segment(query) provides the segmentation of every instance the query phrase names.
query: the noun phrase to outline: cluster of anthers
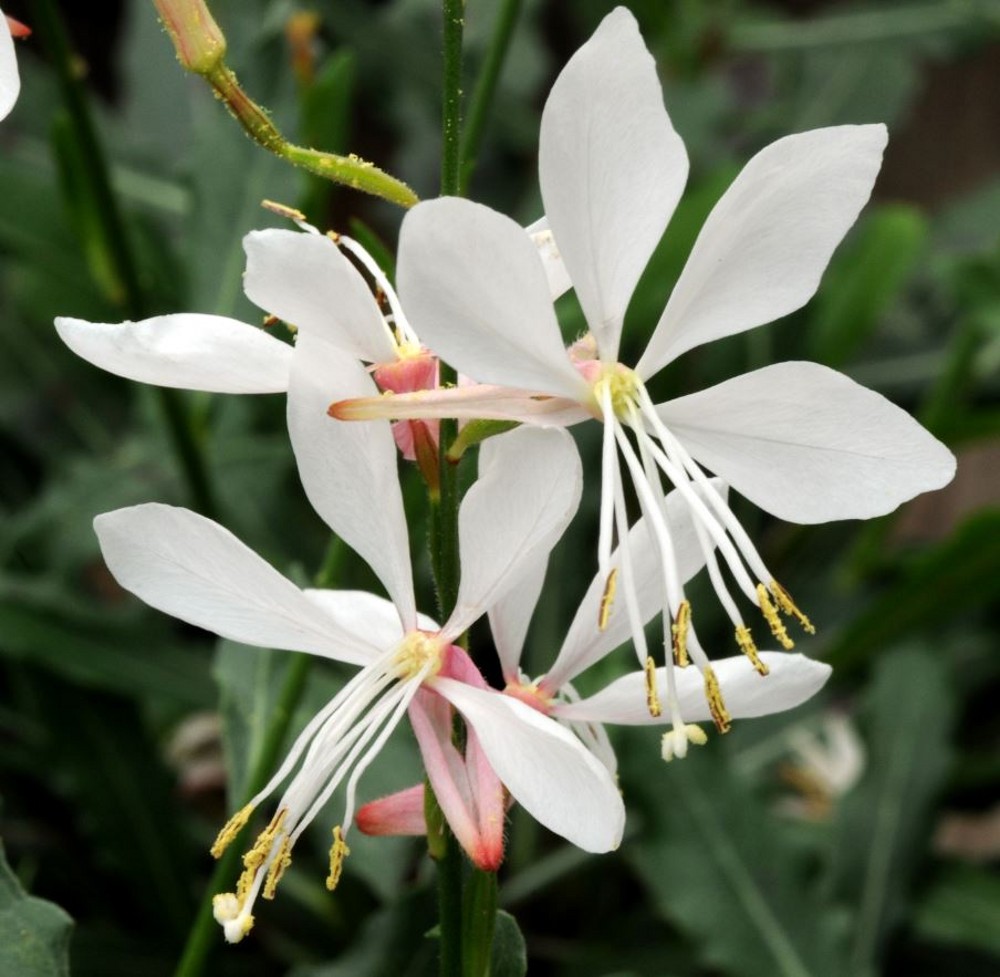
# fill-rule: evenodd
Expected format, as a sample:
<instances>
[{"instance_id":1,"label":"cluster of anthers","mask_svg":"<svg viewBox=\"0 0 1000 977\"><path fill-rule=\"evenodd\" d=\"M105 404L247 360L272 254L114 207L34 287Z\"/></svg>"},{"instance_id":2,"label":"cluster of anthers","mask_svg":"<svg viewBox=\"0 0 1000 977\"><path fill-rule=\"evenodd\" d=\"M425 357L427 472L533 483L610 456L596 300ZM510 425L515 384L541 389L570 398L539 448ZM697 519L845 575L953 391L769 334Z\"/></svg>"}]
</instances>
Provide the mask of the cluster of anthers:
<instances>
[{"instance_id":1,"label":"cluster of anthers","mask_svg":"<svg viewBox=\"0 0 1000 977\"><path fill-rule=\"evenodd\" d=\"M332 892L340 882L344 861L351 851L345 840L354 820L356 786L362 774L381 749L404 714L421 683L441 671L446 647L436 635L414 630L380 660L364 668L309 723L268 785L228 820L211 847L211 854L218 859L244 828L259 803L275 789L303 756L302 762L280 802L273 818L242 857L243 869L234 891L217 894L213 900L213 913L229 943L239 942L254 926L253 905L258 895L273 900L278 884L291 863L291 850L301 833L326 804L337 787L347 778L344 817L333 829L326 886Z\"/></svg>"},{"instance_id":2,"label":"cluster of anthers","mask_svg":"<svg viewBox=\"0 0 1000 977\"><path fill-rule=\"evenodd\" d=\"M654 718L662 713L655 659L650 655L639 610L630 555L627 514L619 457L623 462L653 536L661 568L664 647L667 663L682 668L693 663L703 675L705 695L718 732L728 732L731 722L718 681L694 629L691 610L678 569L665 508L663 478L683 495L688 507L714 591L732 623L736 644L762 677L768 671L720 568L719 553L737 587L759 610L775 639L786 651L795 647L781 615L793 616L807 633L815 633L815 628L771 573L718 489L663 422L640 377L621 363L607 364L592 358L597 346L588 335L570 348L571 359L592 388L591 411L603 423L602 484L598 561L605 583L597 624L604 631L619 590L623 596L635 650L645 670L647 707ZM663 738L664 759L685 756L687 743L705 743L705 733L697 726L683 723L675 689L673 669L666 667L667 706L672 728ZM612 543L616 535L620 549L619 566L611 567Z\"/></svg>"}]
</instances>

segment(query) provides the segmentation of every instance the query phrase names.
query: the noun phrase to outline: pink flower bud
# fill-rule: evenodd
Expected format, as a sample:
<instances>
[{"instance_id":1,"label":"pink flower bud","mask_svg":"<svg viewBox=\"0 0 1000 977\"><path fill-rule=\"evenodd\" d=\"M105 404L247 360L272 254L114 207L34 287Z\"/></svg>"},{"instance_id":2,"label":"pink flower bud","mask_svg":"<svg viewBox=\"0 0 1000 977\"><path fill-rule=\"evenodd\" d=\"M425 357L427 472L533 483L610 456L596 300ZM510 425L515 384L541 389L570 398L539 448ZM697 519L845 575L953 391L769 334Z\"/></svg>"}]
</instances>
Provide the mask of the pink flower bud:
<instances>
[{"instance_id":1,"label":"pink flower bud","mask_svg":"<svg viewBox=\"0 0 1000 977\"><path fill-rule=\"evenodd\" d=\"M226 52L226 40L203 0L153 0L158 12L173 41L180 63L187 69L199 74L208 74L222 62Z\"/></svg>"}]
</instances>

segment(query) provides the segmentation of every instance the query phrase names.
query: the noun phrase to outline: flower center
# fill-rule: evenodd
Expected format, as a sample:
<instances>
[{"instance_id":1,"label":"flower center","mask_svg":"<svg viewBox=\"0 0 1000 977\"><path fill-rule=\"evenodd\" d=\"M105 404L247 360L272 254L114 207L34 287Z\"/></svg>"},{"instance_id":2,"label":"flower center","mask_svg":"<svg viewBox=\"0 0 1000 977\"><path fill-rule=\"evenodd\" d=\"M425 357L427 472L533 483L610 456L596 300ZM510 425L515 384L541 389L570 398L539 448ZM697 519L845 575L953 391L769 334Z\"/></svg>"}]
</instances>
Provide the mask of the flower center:
<instances>
[{"instance_id":1,"label":"flower center","mask_svg":"<svg viewBox=\"0 0 1000 977\"><path fill-rule=\"evenodd\" d=\"M505 695L509 695L546 716L550 714L554 703L552 697L543 692L536 683L524 682L509 682L503 690Z\"/></svg>"},{"instance_id":2,"label":"flower center","mask_svg":"<svg viewBox=\"0 0 1000 977\"><path fill-rule=\"evenodd\" d=\"M404 681L414 678L422 673L424 678L428 678L438 673L442 667L445 644L436 636L423 631L412 631L406 635L396 650L390 666L397 678Z\"/></svg>"}]
</instances>

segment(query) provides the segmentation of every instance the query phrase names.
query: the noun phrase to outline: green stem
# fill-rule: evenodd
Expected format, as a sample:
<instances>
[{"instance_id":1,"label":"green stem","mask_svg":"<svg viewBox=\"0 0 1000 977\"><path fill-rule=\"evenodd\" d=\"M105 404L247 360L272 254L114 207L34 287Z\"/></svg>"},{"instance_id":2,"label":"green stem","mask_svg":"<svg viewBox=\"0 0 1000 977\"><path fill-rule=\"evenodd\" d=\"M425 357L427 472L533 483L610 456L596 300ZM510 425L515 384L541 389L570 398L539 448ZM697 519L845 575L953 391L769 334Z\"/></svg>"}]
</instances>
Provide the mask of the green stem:
<instances>
[{"instance_id":1,"label":"green stem","mask_svg":"<svg viewBox=\"0 0 1000 977\"><path fill-rule=\"evenodd\" d=\"M464 0L442 0L443 20L443 86L442 109L442 136L441 195L458 195L461 191L461 153L462 47L464 24Z\"/></svg>"},{"instance_id":2,"label":"green stem","mask_svg":"<svg viewBox=\"0 0 1000 977\"><path fill-rule=\"evenodd\" d=\"M294 713L303 692L312 662L311 655L293 654L259 754L248 779L245 795L237 803L234 810L240 810L263 787L277 763L279 752L284 742ZM241 848L236 837L216 864L175 973L173 977L201 977L212 951L220 944L219 930L213 916L212 898L216 893L227 890L240 871Z\"/></svg>"},{"instance_id":3,"label":"green stem","mask_svg":"<svg viewBox=\"0 0 1000 977\"><path fill-rule=\"evenodd\" d=\"M205 72L201 72L232 115L255 141L264 148L290 163L321 177L379 197L405 208L413 206L418 200L417 196L406 184L356 156L341 156L295 145L286 140L263 109L250 99L239 83L234 73L221 60Z\"/></svg>"},{"instance_id":4,"label":"green stem","mask_svg":"<svg viewBox=\"0 0 1000 977\"><path fill-rule=\"evenodd\" d=\"M498 902L498 889L496 873L474 869L467 883L466 890L462 955L464 977L489 977Z\"/></svg>"},{"instance_id":5,"label":"green stem","mask_svg":"<svg viewBox=\"0 0 1000 977\"><path fill-rule=\"evenodd\" d=\"M80 151L80 158L84 171L80 176L94 202L104 248L119 284L126 313L133 318L142 318L146 314L144 294L137 265L111 182L109 167L92 118L85 93L74 69L74 59L62 20L52 0L33 0L33 26L50 58ZM160 388L158 392L159 403L173 448L187 483L194 507L206 515L214 514L216 508L207 471L199 443L194 437L185 406L177 391Z\"/></svg>"},{"instance_id":6,"label":"green stem","mask_svg":"<svg viewBox=\"0 0 1000 977\"><path fill-rule=\"evenodd\" d=\"M469 110L461 141L461 194L465 194L475 166L485 126L493 101L499 78L522 6L522 0L503 0L494 25L489 47L472 93Z\"/></svg>"}]
</instances>

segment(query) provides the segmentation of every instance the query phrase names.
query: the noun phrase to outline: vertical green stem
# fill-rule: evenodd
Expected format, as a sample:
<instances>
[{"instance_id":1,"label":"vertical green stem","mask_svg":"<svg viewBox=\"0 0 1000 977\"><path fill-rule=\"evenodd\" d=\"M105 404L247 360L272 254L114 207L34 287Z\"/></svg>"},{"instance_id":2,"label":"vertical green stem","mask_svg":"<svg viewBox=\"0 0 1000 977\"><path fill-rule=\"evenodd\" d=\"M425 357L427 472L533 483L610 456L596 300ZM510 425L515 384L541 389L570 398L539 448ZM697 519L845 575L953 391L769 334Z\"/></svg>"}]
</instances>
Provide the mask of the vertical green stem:
<instances>
[{"instance_id":1,"label":"vertical green stem","mask_svg":"<svg viewBox=\"0 0 1000 977\"><path fill-rule=\"evenodd\" d=\"M472 92L467 120L462 132L460 165L461 193L465 194L475 166L485 126L492 104L501 71L522 6L522 0L502 0L484 61Z\"/></svg>"},{"instance_id":2,"label":"vertical green stem","mask_svg":"<svg viewBox=\"0 0 1000 977\"><path fill-rule=\"evenodd\" d=\"M441 196L460 194L461 182L460 166L461 154L462 47L464 24L464 0L442 0L443 20L443 71L442 132L443 138L441 176Z\"/></svg>"},{"instance_id":3,"label":"vertical green stem","mask_svg":"<svg viewBox=\"0 0 1000 977\"><path fill-rule=\"evenodd\" d=\"M104 245L121 288L126 314L133 318L142 318L146 313L144 295L136 262L111 183L107 161L92 118L86 96L74 69L72 53L64 26L53 0L33 0L33 27L50 58L80 151L80 156L85 172L80 175L94 201ZM158 388L157 393L166 425L195 507L204 514L213 514L216 507L200 447L193 434L185 406L177 391Z\"/></svg>"}]
</instances>

